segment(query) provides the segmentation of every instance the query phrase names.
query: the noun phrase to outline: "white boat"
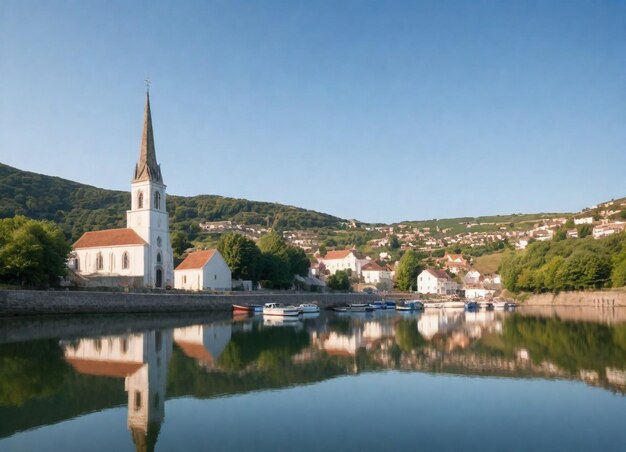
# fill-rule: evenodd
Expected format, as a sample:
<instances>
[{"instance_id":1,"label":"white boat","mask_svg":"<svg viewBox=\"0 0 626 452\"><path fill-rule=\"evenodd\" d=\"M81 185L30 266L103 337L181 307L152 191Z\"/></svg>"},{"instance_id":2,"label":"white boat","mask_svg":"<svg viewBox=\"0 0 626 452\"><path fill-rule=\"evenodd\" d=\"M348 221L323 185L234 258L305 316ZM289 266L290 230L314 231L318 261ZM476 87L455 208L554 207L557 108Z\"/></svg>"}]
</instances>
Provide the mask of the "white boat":
<instances>
[{"instance_id":1,"label":"white boat","mask_svg":"<svg viewBox=\"0 0 626 452\"><path fill-rule=\"evenodd\" d=\"M465 307L465 303L462 301L447 301L443 303L443 308L445 308L450 309L450 308L454 309L463 308Z\"/></svg>"},{"instance_id":2,"label":"white boat","mask_svg":"<svg viewBox=\"0 0 626 452\"><path fill-rule=\"evenodd\" d=\"M303 314L312 313L318 313L321 311L320 310L319 306L313 303L305 303L299 305L299 308Z\"/></svg>"},{"instance_id":3,"label":"white boat","mask_svg":"<svg viewBox=\"0 0 626 452\"><path fill-rule=\"evenodd\" d=\"M424 307L427 308L440 309L444 307L444 303L442 302L424 302Z\"/></svg>"},{"instance_id":4,"label":"white boat","mask_svg":"<svg viewBox=\"0 0 626 452\"><path fill-rule=\"evenodd\" d=\"M353 312L365 312L367 307L368 307L368 304L362 303L352 303L354 304L350 304L350 311Z\"/></svg>"},{"instance_id":5,"label":"white boat","mask_svg":"<svg viewBox=\"0 0 626 452\"><path fill-rule=\"evenodd\" d=\"M505 309L507 305L508 304L504 301L494 301L492 302L494 309Z\"/></svg>"},{"instance_id":6,"label":"white boat","mask_svg":"<svg viewBox=\"0 0 626 452\"><path fill-rule=\"evenodd\" d=\"M279 303L266 303L263 308L263 315L274 316L297 316L301 314L301 310L297 307L293 306L285 306Z\"/></svg>"}]
</instances>

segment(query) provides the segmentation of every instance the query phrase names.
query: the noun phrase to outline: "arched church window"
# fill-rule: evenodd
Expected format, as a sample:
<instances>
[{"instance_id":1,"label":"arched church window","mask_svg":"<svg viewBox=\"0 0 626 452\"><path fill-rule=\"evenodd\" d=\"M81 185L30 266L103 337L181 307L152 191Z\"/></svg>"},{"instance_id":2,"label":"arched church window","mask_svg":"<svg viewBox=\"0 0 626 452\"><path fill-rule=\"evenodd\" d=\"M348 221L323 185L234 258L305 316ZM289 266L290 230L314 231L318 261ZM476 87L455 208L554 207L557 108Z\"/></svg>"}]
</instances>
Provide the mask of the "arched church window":
<instances>
[{"instance_id":1,"label":"arched church window","mask_svg":"<svg viewBox=\"0 0 626 452\"><path fill-rule=\"evenodd\" d=\"M102 270L103 268L103 257L101 253L98 253L96 257L96 266L97 270Z\"/></svg>"},{"instance_id":2,"label":"arched church window","mask_svg":"<svg viewBox=\"0 0 626 452\"><path fill-rule=\"evenodd\" d=\"M161 200L161 196L159 191L157 191L154 196L154 208L156 209L160 209Z\"/></svg>"},{"instance_id":3,"label":"arched church window","mask_svg":"<svg viewBox=\"0 0 626 452\"><path fill-rule=\"evenodd\" d=\"M137 204L139 209L143 208L143 193L141 190L138 194Z\"/></svg>"},{"instance_id":4,"label":"arched church window","mask_svg":"<svg viewBox=\"0 0 626 452\"><path fill-rule=\"evenodd\" d=\"M129 265L129 257L128 252L124 252L122 258L122 268L124 269L128 269Z\"/></svg>"},{"instance_id":5,"label":"arched church window","mask_svg":"<svg viewBox=\"0 0 626 452\"><path fill-rule=\"evenodd\" d=\"M162 240L160 236L158 236L157 239L157 246L160 247L162 246Z\"/></svg>"},{"instance_id":6,"label":"arched church window","mask_svg":"<svg viewBox=\"0 0 626 452\"><path fill-rule=\"evenodd\" d=\"M160 264L162 260L161 255L161 253L157 253L157 263L159 263Z\"/></svg>"}]
</instances>

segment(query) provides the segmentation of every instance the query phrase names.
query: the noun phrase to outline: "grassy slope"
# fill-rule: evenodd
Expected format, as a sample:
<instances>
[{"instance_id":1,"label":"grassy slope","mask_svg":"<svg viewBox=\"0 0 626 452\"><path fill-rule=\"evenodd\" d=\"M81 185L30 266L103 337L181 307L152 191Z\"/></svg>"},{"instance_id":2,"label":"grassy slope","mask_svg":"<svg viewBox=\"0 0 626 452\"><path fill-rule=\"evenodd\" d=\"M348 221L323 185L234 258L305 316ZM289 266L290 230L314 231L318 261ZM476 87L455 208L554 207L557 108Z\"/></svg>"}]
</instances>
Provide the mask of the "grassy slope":
<instances>
[{"instance_id":1,"label":"grassy slope","mask_svg":"<svg viewBox=\"0 0 626 452\"><path fill-rule=\"evenodd\" d=\"M507 249L497 253L481 256L474 259L473 267L477 270L483 274L489 273L493 273L497 271L503 259L513 251Z\"/></svg>"}]
</instances>

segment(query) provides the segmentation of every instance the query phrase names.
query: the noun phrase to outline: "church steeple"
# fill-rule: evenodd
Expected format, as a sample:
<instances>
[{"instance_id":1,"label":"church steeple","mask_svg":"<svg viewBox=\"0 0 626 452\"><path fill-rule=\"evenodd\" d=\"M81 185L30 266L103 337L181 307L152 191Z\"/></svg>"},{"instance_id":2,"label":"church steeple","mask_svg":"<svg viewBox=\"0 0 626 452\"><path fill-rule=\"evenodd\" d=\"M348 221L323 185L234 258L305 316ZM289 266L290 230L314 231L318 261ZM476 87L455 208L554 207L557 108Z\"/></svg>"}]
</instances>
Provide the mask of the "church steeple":
<instances>
[{"instance_id":1,"label":"church steeple","mask_svg":"<svg viewBox=\"0 0 626 452\"><path fill-rule=\"evenodd\" d=\"M149 95L149 91L147 91L146 98L146 103L144 117L144 123L139 160L136 166L134 177L132 182L150 181L159 183L163 183L160 166L157 162L156 157L152 125Z\"/></svg>"}]
</instances>

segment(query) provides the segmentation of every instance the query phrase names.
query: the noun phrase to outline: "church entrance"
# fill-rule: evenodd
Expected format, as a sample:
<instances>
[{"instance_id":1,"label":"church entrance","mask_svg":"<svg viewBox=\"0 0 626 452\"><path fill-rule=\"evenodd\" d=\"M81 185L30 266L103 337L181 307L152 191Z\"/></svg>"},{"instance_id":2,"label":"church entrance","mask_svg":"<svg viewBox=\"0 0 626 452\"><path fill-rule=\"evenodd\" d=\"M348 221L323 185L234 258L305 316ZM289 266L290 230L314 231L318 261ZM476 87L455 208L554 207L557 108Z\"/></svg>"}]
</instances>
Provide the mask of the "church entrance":
<instances>
[{"instance_id":1,"label":"church entrance","mask_svg":"<svg viewBox=\"0 0 626 452\"><path fill-rule=\"evenodd\" d=\"M156 278L155 287L159 288L162 287L162 270L159 268L157 268L156 271Z\"/></svg>"}]
</instances>

